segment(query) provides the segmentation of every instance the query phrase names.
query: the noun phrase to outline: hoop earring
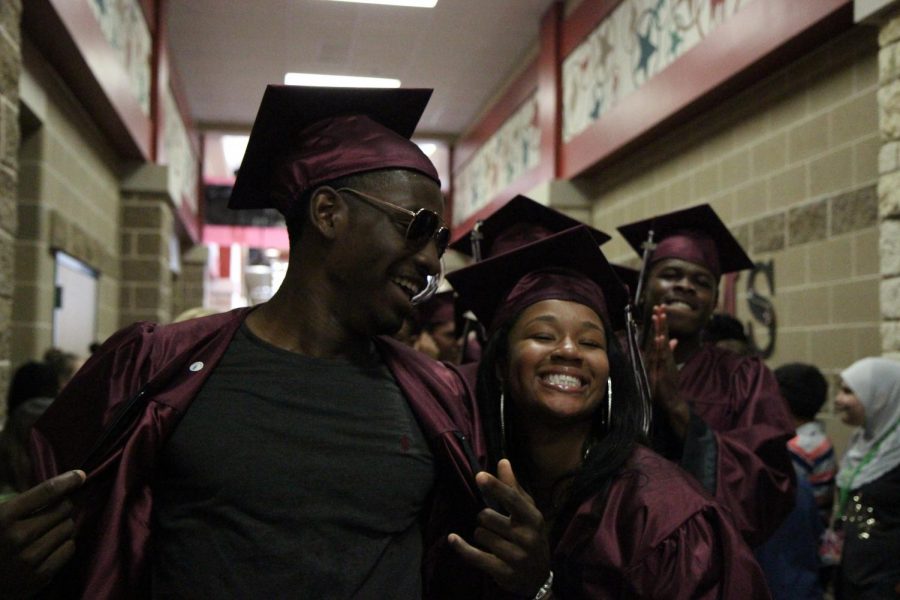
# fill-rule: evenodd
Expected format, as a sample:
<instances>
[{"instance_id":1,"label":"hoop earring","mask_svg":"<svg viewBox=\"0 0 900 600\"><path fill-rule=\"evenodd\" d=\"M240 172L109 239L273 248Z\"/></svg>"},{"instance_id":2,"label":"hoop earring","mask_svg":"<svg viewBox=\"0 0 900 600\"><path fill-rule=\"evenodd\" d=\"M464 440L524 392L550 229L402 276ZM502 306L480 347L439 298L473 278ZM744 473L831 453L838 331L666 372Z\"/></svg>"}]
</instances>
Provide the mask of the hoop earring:
<instances>
[{"instance_id":1,"label":"hoop earring","mask_svg":"<svg viewBox=\"0 0 900 600\"><path fill-rule=\"evenodd\" d=\"M501 454L506 457L506 438L505 415L505 399L504 394L501 390L500 399L500 420L501 438L500 442L501 450Z\"/></svg>"},{"instance_id":2,"label":"hoop earring","mask_svg":"<svg viewBox=\"0 0 900 600\"><path fill-rule=\"evenodd\" d=\"M607 406L606 423L607 429L611 427L612 401L612 388L611 377L608 377L607 382Z\"/></svg>"}]
</instances>

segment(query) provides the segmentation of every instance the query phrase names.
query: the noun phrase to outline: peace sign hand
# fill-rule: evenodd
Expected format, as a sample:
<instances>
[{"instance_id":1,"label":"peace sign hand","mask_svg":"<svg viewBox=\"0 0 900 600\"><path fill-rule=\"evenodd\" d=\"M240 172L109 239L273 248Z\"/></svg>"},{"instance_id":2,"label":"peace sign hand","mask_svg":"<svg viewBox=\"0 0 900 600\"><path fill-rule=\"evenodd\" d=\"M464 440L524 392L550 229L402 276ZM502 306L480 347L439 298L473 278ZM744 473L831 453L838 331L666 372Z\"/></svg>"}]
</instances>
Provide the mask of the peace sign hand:
<instances>
[{"instance_id":1,"label":"peace sign hand","mask_svg":"<svg viewBox=\"0 0 900 600\"><path fill-rule=\"evenodd\" d=\"M476 482L484 495L509 513L507 517L490 508L483 509L478 516L478 524L473 537L479 548L472 546L456 534L449 534L448 540L452 547L471 565L487 573L505 590L525 596L534 596L547 579L550 572L550 554L549 541L543 516L536 507L533 500L518 484L509 461L503 458L498 464L498 478L484 472L477 473Z\"/></svg>"}]
</instances>

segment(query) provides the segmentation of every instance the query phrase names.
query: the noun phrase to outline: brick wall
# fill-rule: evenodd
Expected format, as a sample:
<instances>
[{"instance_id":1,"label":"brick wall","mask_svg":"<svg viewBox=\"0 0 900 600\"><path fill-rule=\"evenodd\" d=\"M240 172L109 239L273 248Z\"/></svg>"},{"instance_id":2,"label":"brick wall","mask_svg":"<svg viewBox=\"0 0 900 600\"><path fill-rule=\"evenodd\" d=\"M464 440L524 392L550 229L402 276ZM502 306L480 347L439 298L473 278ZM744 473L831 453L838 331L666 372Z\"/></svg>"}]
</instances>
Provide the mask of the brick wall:
<instances>
[{"instance_id":1,"label":"brick wall","mask_svg":"<svg viewBox=\"0 0 900 600\"><path fill-rule=\"evenodd\" d=\"M16 242L15 287L12 315L13 360L15 364L39 357L52 343L54 272L53 250L62 250L99 272L97 339L104 339L118 328L119 244L118 234L119 221L118 158L100 134L94 123L29 40L22 40L23 80L28 80L20 100L28 118L18 151L20 161L17 209L19 226Z\"/></svg>"},{"instance_id":2,"label":"brick wall","mask_svg":"<svg viewBox=\"0 0 900 600\"><path fill-rule=\"evenodd\" d=\"M774 301L778 322L776 350L769 363L773 367L789 361L813 362L831 377L858 357L881 353L878 301L879 275L877 207L878 153L881 147L876 96L878 88L877 33L873 28L858 27L739 94L586 181L576 182L581 193L591 199L592 224L611 233L617 225L702 202L710 203L757 261L773 260L776 275ZM634 254L617 233L605 249L612 261L635 263ZM849 431L833 418L830 402L822 415L840 450ZM738 294L738 317L747 322L750 317L743 291ZM747 276L736 285L743 290Z\"/></svg>"},{"instance_id":3,"label":"brick wall","mask_svg":"<svg viewBox=\"0 0 900 600\"><path fill-rule=\"evenodd\" d=\"M18 90L21 64L20 53L20 34L21 0L4 0L0 5L0 398L6 398L11 367L11 348L10 325L12 311L14 240L17 227L15 204L17 192L19 131L18 112ZM0 418L5 417L5 401L0 406Z\"/></svg>"},{"instance_id":4,"label":"brick wall","mask_svg":"<svg viewBox=\"0 0 900 600\"><path fill-rule=\"evenodd\" d=\"M881 133L884 142L879 155L879 165L880 177L878 186L879 206L879 222L882 280L880 286L880 294L882 317L882 350L887 355L900 359L900 14L884 22L879 35L879 83L880 87L878 95Z\"/></svg>"},{"instance_id":5,"label":"brick wall","mask_svg":"<svg viewBox=\"0 0 900 600\"><path fill-rule=\"evenodd\" d=\"M169 322L172 317L172 273L170 268L169 247L168 241L173 229L173 216L168 203L168 194L131 190L123 197L121 230L122 258L122 282L120 298L120 326L125 326L139 320L148 320L156 322Z\"/></svg>"},{"instance_id":6,"label":"brick wall","mask_svg":"<svg viewBox=\"0 0 900 600\"><path fill-rule=\"evenodd\" d=\"M172 315L175 319L182 313L191 309L203 306L204 302L204 287L206 280L207 262L209 253L206 246L200 245L192 248L181 256L181 272L173 281Z\"/></svg>"}]
</instances>

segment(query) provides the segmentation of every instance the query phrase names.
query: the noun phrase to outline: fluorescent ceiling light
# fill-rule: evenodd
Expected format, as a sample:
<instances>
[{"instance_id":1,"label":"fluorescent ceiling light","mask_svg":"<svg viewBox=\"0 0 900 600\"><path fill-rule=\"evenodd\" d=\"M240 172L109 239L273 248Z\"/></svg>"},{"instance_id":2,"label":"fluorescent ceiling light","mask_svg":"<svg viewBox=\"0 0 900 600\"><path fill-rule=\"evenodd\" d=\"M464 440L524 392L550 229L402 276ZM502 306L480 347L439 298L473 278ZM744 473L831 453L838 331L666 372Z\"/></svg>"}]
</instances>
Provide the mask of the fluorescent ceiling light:
<instances>
[{"instance_id":1,"label":"fluorescent ceiling light","mask_svg":"<svg viewBox=\"0 0 900 600\"><path fill-rule=\"evenodd\" d=\"M438 0L334 0L332 1L361 3L368 4L374 4L398 6L432 8L437 4Z\"/></svg>"},{"instance_id":2,"label":"fluorescent ceiling light","mask_svg":"<svg viewBox=\"0 0 900 600\"><path fill-rule=\"evenodd\" d=\"M303 73L286 73L284 80L285 85L319 86L322 87L344 87L367 88L395 88L400 87L401 81L396 79L331 75Z\"/></svg>"},{"instance_id":3,"label":"fluorescent ceiling light","mask_svg":"<svg viewBox=\"0 0 900 600\"><path fill-rule=\"evenodd\" d=\"M423 143L416 142L420 149L426 156L430 157L434 154L437 149L437 145L435 143L427 142L421 142Z\"/></svg>"},{"instance_id":4,"label":"fluorescent ceiling light","mask_svg":"<svg viewBox=\"0 0 900 600\"><path fill-rule=\"evenodd\" d=\"M247 135L222 135L221 142L226 164L232 173L240 167L246 148L249 138Z\"/></svg>"}]
</instances>

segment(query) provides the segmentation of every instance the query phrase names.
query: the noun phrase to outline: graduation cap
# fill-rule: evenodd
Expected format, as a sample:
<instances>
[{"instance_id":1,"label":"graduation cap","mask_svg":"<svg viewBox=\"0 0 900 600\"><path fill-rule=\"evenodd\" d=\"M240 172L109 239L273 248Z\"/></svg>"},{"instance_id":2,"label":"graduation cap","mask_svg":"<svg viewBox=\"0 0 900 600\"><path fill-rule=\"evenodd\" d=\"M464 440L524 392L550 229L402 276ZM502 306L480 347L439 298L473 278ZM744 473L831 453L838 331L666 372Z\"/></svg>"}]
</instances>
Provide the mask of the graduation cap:
<instances>
[{"instance_id":1,"label":"graduation cap","mask_svg":"<svg viewBox=\"0 0 900 600\"><path fill-rule=\"evenodd\" d=\"M644 256L647 265L666 258L677 258L706 267L716 278L726 273L752 268L754 263L708 203L661 215L619 227L619 231L636 252Z\"/></svg>"},{"instance_id":2,"label":"graduation cap","mask_svg":"<svg viewBox=\"0 0 900 600\"><path fill-rule=\"evenodd\" d=\"M439 182L437 171L430 161L410 139L431 95L431 89L380 89L334 88L268 85L263 96L229 202L229 209L276 208L284 214L302 193L330 180L353 174L388 168L412 169Z\"/></svg>"},{"instance_id":3,"label":"graduation cap","mask_svg":"<svg viewBox=\"0 0 900 600\"><path fill-rule=\"evenodd\" d=\"M482 221L478 230L481 240L481 256L476 258L485 259L498 255L564 230L585 224L558 211L543 205L523 195L518 195ZM474 256L469 232L452 243L450 247L467 255ZM611 239L609 235L590 227L599 245Z\"/></svg>"},{"instance_id":4,"label":"graduation cap","mask_svg":"<svg viewBox=\"0 0 900 600\"><path fill-rule=\"evenodd\" d=\"M624 326L624 308L628 300L626 291L613 271L599 247L596 230L581 225L453 272L447 275L464 308L471 310L486 328L494 330L528 306L543 300L555 299L572 301L584 304L612 323L614 330Z\"/></svg>"},{"instance_id":5,"label":"graduation cap","mask_svg":"<svg viewBox=\"0 0 900 600\"><path fill-rule=\"evenodd\" d=\"M610 266L627 290L633 295L636 290L638 285L640 274L640 270L617 264L611 264Z\"/></svg>"}]
</instances>

